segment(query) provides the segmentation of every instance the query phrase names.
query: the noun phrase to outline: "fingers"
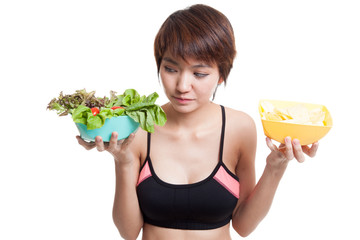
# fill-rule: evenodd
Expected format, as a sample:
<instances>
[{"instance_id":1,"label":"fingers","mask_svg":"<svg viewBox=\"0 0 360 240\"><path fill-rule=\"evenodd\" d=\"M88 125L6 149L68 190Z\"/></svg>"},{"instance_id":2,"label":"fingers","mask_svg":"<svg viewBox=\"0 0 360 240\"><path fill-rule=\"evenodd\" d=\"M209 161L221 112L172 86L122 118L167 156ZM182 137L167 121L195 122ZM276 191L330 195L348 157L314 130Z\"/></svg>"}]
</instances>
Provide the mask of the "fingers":
<instances>
[{"instance_id":1,"label":"fingers","mask_svg":"<svg viewBox=\"0 0 360 240\"><path fill-rule=\"evenodd\" d=\"M273 144L271 139L267 137L266 139L266 143L269 148L272 152L268 157L268 159L270 159L272 163L282 161L289 161L293 159L294 158L300 163L304 162L305 160L305 154L313 158L316 154L319 144L318 142L313 143L311 147L307 146L303 146L301 145L299 140L295 139L291 140L291 137L286 137L284 143L285 144L280 144L279 147Z\"/></svg>"},{"instance_id":2,"label":"fingers","mask_svg":"<svg viewBox=\"0 0 360 240\"><path fill-rule=\"evenodd\" d=\"M127 149L132 142L135 137L135 134L133 133L129 135L128 138L126 138L122 144L123 149Z\"/></svg>"},{"instance_id":3,"label":"fingers","mask_svg":"<svg viewBox=\"0 0 360 240\"><path fill-rule=\"evenodd\" d=\"M95 138L95 142L96 148L99 152L101 152L105 150L105 146L103 141L101 137L100 136L96 136Z\"/></svg>"},{"instance_id":4,"label":"fingers","mask_svg":"<svg viewBox=\"0 0 360 240\"><path fill-rule=\"evenodd\" d=\"M108 143L104 143L102 139L102 137L98 136L95 137L95 142L87 142L83 140L80 136L76 136L77 139L79 144L85 148L85 149L90 150L96 147L97 150L101 152L106 150L112 153L114 153L119 150L121 146L121 150L126 150L131 143L135 137L134 133L130 134L129 137L124 140L118 141L118 134L117 132L113 132L110 139Z\"/></svg>"},{"instance_id":5,"label":"fingers","mask_svg":"<svg viewBox=\"0 0 360 240\"><path fill-rule=\"evenodd\" d=\"M112 152L113 151L116 149L118 142L118 134L117 132L113 132L110 139L109 144L108 151Z\"/></svg>"},{"instance_id":6,"label":"fingers","mask_svg":"<svg viewBox=\"0 0 360 240\"><path fill-rule=\"evenodd\" d=\"M285 156L287 160L292 160L294 158L294 154L293 149L292 142L290 137L286 137L285 140L285 147L283 151Z\"/></svg>"},{"instance_id":7,"label":"fingers","mask_svg":"<svg viewBox=\"0 0 360 240\"><path fill-rule=\"evenodd\" d=\"M302 151L306 154L311 157L314 157L316 155L319 145L319 144L320 143L316 142L312 144L311 148L308 146L302 146Z\"/></svg>"},{"instance_id":8,"label":"fingers","mask_svg":"<svg viewBox=\"0 0 360 240\"><path fill-rule=\"evenodd\" d=\"M94 148L95 147L95 143L93 142L87 142L83 140L80 136L76 136L76 140L77 139L79 144L85 148L86 150L90 150Z\"/></svg>"},{"instance_id":9,"label":"fingers","mask_svg":"<svg viewBox=\"0 0 360 240\"><path fill-rule=\"evenodd\" d=\"M274 151L279 150L277 148L272 142L270 138L266 137L266 143L269 148L271 151Z\"/></svg>"},{"instance_id":10,"label":"fingers","mask_svg":"<svg viewBox=\"0 0 360 240\"><path fill-rule=\"evenodd\" d=\"M304 156L302 147L298 139L291 140L291 137L286 137L284 140L284 144L280 144L278 148L272 143L271 139L267 138L266 139L267 146L274 152L277 153L277 156L280 157L282 156L285 159L289 161L295 158L299 162L304 162L305 160L305 156ZM315 150L309 148L307 152L311 153Z\"/></svg>"},{"instance_id":11,"label":"fingers","mask_svg":"<svg viewBox=\"0 0 360 240\"><path fill-rule=\"evenodd\" d=\"M297 161L301 163L305 161L305 157L303 153L302 148L298 139L295 139L291 140L291 137L286 137L285 140L285 148L281 149L281 148L278 149L282 150L287 160L291 160L295 158Z\"/></svg>"},{"instance_id":12,"label":"fingers","mask_svg":"<svg viewBox=\"0 0 360 240\"><path fill-rule=\"evenodd\" d=\"M286 137L285 140L285 144L280 144L279 148L278 148L272 143L271 139L267 138L266 139L267 146L269 147L271 151L275 152L280 158L281 156L289 160L290 160L294 158L293 150L292 146L291 139L290 137Z\"/></svg>"},{"instance_id":13,"label":"fingers","mask_svg":"<svg viewBox=\"0 0 360 240\"><path fill-rule=\"evenodd\" d=\"M305 161L305 157L303 153L302 146L300 145L300 141L298 139L294 139L292 142L293 148L294 157L298 160L297 161L301 163Z\"/></svg>"}]
</instances>

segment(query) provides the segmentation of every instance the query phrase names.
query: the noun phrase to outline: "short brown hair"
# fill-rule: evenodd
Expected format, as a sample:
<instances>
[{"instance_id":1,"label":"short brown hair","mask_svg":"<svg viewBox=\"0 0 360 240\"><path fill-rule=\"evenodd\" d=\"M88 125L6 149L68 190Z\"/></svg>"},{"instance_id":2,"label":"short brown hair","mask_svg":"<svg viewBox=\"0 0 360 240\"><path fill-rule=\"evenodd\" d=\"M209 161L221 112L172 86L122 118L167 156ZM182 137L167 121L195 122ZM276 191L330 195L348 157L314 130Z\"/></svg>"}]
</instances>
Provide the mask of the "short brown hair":
<instances>
[{"instance_id":1,"label":"short brown hair","mask_svg":"<svg viewBox=\"0 0 360 240\"><path fill-rule=\"evenodd\" d=\"M230 72L236 53L234 34L231 24L226 16L214 8L201 4L197 4L183 10L176 11L167 18L159 30L154 43L154 52L157 65L158 74L164 53L167 51L175 57L179 56L186 60L186 58L192 58L210 63L215 63L218 67L220 75L225 82Z\"/></svg>"}]
</instances>

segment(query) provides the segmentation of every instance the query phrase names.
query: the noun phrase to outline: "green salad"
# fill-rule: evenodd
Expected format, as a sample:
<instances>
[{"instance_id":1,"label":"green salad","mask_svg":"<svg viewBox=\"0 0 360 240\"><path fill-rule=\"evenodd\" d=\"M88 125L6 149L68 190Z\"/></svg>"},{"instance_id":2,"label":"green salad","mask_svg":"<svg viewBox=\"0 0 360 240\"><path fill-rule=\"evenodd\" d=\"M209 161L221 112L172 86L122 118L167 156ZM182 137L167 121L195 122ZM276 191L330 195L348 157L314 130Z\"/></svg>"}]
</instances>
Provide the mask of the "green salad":
<instances>
[{"instance_id":1,"label":"green salad","mask_svg":"<svg viewBox=\"0 0 360 240\"><path fill-rule=\"evenodd\" d=\"M73 94L65 95L61 91L58 98L51 99L46 109L58 111L56 112L60 116L72 115L72 118L75 123L81 123L86 125L88 130L100 128L104 125L106 119L119 116L128 116L140 124L140 127L146 131L150 132L154 132L154 125L163 126L167 120L166 115L162 108L154 103L159 96L156 91L148 96L140 96L136 90L132 89L127 89L122 95L117 95L115 91L110 91L110 97L102 97L104 98L95 97L95 91L88 92L84 89L78 90Z\"/></svg>"}]
</instances>

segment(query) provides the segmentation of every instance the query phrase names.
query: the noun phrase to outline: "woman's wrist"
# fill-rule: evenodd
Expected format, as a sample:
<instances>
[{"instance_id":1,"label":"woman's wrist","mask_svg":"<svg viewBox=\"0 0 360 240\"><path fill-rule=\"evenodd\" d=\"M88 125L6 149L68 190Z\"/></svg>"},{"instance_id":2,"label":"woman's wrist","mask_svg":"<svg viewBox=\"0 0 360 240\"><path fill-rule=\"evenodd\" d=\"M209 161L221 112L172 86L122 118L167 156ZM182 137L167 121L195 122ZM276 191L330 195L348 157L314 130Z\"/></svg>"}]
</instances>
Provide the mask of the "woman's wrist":
<instances>
[{"instance_id":1,"label":"woman's wrist","mask_svg":"<svg viewBox=\"0 0 360 240\"><path fill-rule=\"evenodd\" d=\"M119 184L123 186L130 184L130 186L135 186L132 184L136 184L137 178L135 174L135 172L137 172L134 162L123 162L115 161L115 172L116 180L117 184Z\"/></svg>"},{"instance_id":2,"label":"woman's wrist","mask_svg":"<svg viewBox=\"0 0 360 240\"><path fill-rule=\"evenodd\" d=\"M288 163L288 161L282 163L278 165L275 165L277 166L268 163L265 167L265 171L272 175L273 176L278 176L282 177L287 167Z\"/></svg>"},{"instance_id":3,"label":"woman's wrist","mask_svg":"<svg viewBox=\"0 0 360 240\"><path fill-rule=\"evenodd\" d=\"M133 161L120 161L116 159L114 159L115 167L118 170L123 171L121 170L127 171L133 168L134 166Z\"/></svg>"}]
</instances>

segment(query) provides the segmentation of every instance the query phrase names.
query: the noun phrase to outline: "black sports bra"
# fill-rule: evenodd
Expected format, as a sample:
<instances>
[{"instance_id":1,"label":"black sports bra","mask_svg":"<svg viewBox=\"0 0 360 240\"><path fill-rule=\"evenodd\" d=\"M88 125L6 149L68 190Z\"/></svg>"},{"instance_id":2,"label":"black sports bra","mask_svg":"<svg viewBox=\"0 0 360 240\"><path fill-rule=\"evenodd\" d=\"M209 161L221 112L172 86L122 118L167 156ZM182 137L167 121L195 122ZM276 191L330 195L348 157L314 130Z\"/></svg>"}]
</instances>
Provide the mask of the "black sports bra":
<instances>
[{"instance_id":1,"label":"black sports bra","mask_svg":"<svg viewBox=\"0 0 360 240\"><path fill-rule=\"evenodd\" d=\"M239 196L240 186L238 177L231 172L225 165L222 160L225 128L225 109L221 105L222 113L222 125L220 147L219 161L212 173L206 178L198 182L190 184L172 184L162 181L156 174L152 165L150 154L151 133L148 133L148 144L146 160L141 168L137 186L137 192L139 203L145 223L161 227L180 229L198 230L213 229L223 226L230 222L233 211L237 203Z\"/></svg>"}]
</instances>

